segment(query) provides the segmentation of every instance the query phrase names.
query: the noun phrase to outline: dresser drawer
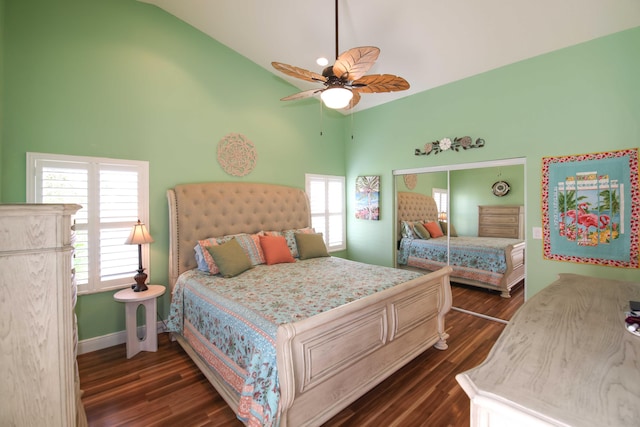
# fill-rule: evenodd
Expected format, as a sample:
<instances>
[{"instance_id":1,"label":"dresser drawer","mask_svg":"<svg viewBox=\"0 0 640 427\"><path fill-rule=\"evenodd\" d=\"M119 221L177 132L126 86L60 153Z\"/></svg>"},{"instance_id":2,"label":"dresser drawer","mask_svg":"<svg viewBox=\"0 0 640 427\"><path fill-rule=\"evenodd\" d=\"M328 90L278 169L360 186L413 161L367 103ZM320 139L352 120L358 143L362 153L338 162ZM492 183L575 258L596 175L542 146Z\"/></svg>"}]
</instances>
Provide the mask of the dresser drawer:
<instances>
[{"instance_id":1,"label":"dresser drawer","mask_svg":"<svg viewBox=\"0 0 640 427\"><path fill-rule=\"evenodd\" d=\"M479 206L480 216L489 215L518 215L521 210L521 206Z\"/></svg>"},{"instance_id":2,"label":"dresser drawer","mask_svg":"<svg viewBox=\"0 0 640 427\"><path fill-rule=\"evenodd\" d=\"M519 230L518 226L506 227L497 227L489 225L487 226L480 226L478 235L481 237L492 237L515 238L519 238Z\"/></svg>"},{"instance_id":3,"label":"dresser drawer","mask_svg":"<svg viewBox=\"0 0 640 427\"><path fill-rule=\"evenodd\" d=\"M508 226L514 225L516 226L519 222L519 215L493 215L489 214L487 215L483 215L480 220L482 225L486 224L489 225L494 225L492 224Z\"/></svg>"}]
</instances>

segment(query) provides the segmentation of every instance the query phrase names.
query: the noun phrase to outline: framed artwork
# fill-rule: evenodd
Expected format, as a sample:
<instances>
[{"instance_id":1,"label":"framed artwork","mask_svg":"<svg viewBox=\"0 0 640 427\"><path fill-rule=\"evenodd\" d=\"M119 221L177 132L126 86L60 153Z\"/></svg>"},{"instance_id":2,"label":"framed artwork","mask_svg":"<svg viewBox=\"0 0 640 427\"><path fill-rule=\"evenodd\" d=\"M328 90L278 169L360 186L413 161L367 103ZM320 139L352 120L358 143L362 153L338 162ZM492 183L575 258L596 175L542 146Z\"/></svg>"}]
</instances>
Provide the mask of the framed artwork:
<instances>
[{"instance_id":1,"label":"framed artwork","mask_svg":"<svg viewBox=\"0 0 640 427\"><path fill-rule=\"evenodd\" d=\"M543 158L542 174L543 254L545 259L628 268L639 268L640 199L638 167L638 149L632 149L590 154Z\"/></svg>"},{"instance_id":2,"label":"framed artwork","mask_svg":"<svg viewBox=\"0 0 640 427\"><path fill-rule=\"evenodd\" d=\"M358 176L356 180L356 213L355 215L357 219L372 220L379 220L379 202L380 180L380 176Z\"/></svg>"}]
</instances>

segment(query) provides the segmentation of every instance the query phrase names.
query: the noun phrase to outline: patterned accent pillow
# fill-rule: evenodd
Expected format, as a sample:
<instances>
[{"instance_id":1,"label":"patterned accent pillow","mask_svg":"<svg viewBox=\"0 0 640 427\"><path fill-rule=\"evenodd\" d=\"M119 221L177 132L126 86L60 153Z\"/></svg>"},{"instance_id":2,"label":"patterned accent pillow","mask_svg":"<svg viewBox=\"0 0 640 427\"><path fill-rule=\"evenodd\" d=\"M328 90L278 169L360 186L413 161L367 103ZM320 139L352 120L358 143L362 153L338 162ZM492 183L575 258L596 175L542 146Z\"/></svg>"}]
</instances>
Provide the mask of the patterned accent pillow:
<instances>
[{"instance_id":1,"label":"patterned accent pillow","mask_svg":"<svg viewBox=\"0 0 640 427\"><path fill-rule=\"evenodd\" d=\"M219 269L214 260L207 247L218 246L218 242L216 238L207 238L209 239L199 240L198 243L198 247L202 255L205 264L201 267L198 263L198 269L200 270L214 275L219 273ZM198 259L196 256L196 260Z\"/></svg>"},{"instance_id":2,"label":"patterned accent pillow","mask_svg":"<svg viewBox=\"0 0 640 427\"><path fill-rule=\"evenodd\" d=\"M411 239L416 238L415 234L414 233L414 224L408 221L402 221L401 224L401 235L403 238L407 238Z\"/></svg>"}]
</instances>

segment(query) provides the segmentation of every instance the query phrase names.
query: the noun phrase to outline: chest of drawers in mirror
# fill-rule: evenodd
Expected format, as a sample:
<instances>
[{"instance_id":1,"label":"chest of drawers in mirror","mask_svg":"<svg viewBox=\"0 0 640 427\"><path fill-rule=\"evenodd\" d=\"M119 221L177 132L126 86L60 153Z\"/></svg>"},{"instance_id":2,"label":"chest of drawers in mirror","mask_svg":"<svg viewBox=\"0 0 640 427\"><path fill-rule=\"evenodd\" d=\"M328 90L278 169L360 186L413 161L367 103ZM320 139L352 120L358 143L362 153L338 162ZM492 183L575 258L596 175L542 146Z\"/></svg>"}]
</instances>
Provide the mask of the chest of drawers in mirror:
<instances>
[{"instance_id":1,"label":"chest of drawers in mirror","mask_svg":"<svg viewBox=\"0 0 640 427\"><path fill-rule=\"evenodd\" d=\"M478 237L498 237L507 238L524 239L524 207L515 205L490 205L486 206L478 206L479 217L478 232Z\"/></svg>"}]
</instances>

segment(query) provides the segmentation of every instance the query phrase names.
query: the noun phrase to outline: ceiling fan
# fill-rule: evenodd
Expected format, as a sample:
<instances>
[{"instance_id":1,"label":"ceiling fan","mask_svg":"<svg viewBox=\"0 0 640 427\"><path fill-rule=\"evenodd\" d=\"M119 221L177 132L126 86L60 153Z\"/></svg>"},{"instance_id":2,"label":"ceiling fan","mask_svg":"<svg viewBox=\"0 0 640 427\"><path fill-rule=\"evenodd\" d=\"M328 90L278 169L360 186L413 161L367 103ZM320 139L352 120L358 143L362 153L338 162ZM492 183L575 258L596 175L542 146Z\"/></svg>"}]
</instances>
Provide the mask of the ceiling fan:
<instances>
[{"instance_id":1,"label":"ceiling fan","mask_svg":"<svg viewBox=\"0 0 640 427\"><path fill-rule=\"evenodd\" d=\"M304 91L282 98L282 101L296 100L310 97L319 93L322 100L328 108L339 109L350 109L357 105L361 98L360 93L375 93L400 91L409 89L410 85L404 78L389 74L379 74L365 75L378 58L380 52L379 48L371 46L356 47L348 50L338 56L338 0L335 0L335 22L336 32L335 36L336 54L337 59L334 65L326 67L320 74L301 68L278 62L272 62L272 66L277 70L287 75L307 81L323 83L324 87Z\"/></svg>"}]
</instances>

